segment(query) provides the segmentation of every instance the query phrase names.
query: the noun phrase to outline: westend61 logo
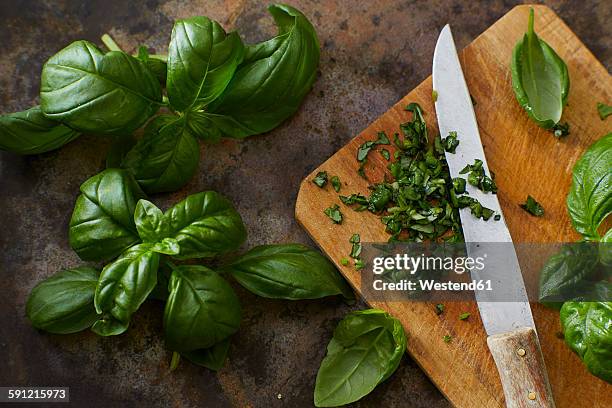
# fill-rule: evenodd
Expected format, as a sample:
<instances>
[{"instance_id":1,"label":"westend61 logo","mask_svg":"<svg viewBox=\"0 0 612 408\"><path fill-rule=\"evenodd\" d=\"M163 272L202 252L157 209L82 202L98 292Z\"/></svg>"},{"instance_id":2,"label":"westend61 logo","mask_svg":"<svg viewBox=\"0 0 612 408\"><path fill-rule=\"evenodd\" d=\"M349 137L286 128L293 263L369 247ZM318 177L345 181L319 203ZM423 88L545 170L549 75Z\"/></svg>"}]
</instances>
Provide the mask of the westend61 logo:
<instances>
[{"instance_id":1,"label":"westend61 logo","mask_svg":"<svg viewBox=\"0 0 612 408\"><path fill-rule=\"evenodd\" d=\"M388 271L404 271L414 275L421 271L452 271L458 274L462 274L468 271L480 271L484 270L485 266L484 262L486 255L473 258L468 256L462 257L456 257L426 256L424 253L417 257L411 256L407 254L397 254L394 256L378 256L373 258L372 262L374 274L381 275Z\"/></svg>"}]
</instances>

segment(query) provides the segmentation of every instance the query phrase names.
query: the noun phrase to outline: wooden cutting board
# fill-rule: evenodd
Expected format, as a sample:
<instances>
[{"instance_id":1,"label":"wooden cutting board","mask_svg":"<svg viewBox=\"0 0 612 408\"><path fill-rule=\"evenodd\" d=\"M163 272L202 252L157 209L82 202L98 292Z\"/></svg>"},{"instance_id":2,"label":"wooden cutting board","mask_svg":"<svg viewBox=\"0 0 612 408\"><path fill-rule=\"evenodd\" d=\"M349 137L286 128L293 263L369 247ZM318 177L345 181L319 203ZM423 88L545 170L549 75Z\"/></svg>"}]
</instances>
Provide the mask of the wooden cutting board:
<instances>
[{"instance_id":1,"label":"wooden cutting board","mask_svg":"<svg viewBox=\"0 0 612 408\"><path fill-rule=\"evenodd\" d=\"M534 124L516 102L511 86L510 61L514 45L527 29L529 6L517 6L461 51L460 58L469 88L476 102L475 111L489 167L495 172L499 191L498 196L514 242L570 242L579 238L571 226L565 204L573 165L589 145L612 129L612 117L603 122L598 116L596 102L612 103L612 79L606 69L553 11L544 6L534 6L536 32L555 49L568 65L571 81L569 101L561 119L570 123L571 135L561 141ZM457 407L501 407L504 401L498 374L486 343L486 336L475 303L447 303L444 315L437 316L432 304L412 302L371 302L371 306L386 310L401 320L408 335L408 351L446 397ZM365 140L375 140L377 131L382 130L391 135L399 130L398 125L412 118L403 108L410 102L418 102L423 107L431 133L438 132L432 97L432 81L429 77L318 168L302 182L296 204L296 218L357 291L360 287L360 274L351 266L342 266L339 261L350 253L349 237L358 231L363 242L386 242L388 237L378 217L368 212L356 212L340 203L338 196L329 184L322 190L310 181L317 172L324 170L342 180L342 194L367 193L368 182L357 175L356 151ZM612 407L612 386L588 373L580 361L558 336L560 329L558 313L533 303L532 307L557 407ZM366 170L369 180L376 182L382 180L387 162L378 154L370 153ZM546 213L542 218L531 217L517 205L524 202L529 193L544 205ZM334 203L340 204L344 219L341 225L334 225L322 211ZM468 310L472 315L468 321L460 321L457 315ZM448 334L454 339L446 344L442 337Z\"/></svg>"}]
</instances>

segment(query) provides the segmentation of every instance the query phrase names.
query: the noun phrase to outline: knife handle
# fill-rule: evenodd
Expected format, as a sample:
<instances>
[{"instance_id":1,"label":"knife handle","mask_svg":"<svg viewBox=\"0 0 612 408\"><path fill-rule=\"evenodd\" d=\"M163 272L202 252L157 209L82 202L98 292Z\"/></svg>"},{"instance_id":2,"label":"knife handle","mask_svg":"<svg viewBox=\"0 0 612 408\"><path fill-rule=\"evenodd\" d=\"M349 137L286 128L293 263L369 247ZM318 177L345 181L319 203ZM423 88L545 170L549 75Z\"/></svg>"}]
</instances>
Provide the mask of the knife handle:
<instances>
[{"instance_id":1,"label":"knife handle","mask_svg":"<svg viewBox=\"0 0 612 408\"><path fill-rule=\"evenodd\" d=\"M539 342L535 331L531 328L524 327L511 332L488 336L487 343L499 371L507 408L554 408L555 406Z\"/></svg>"}]
</instances>

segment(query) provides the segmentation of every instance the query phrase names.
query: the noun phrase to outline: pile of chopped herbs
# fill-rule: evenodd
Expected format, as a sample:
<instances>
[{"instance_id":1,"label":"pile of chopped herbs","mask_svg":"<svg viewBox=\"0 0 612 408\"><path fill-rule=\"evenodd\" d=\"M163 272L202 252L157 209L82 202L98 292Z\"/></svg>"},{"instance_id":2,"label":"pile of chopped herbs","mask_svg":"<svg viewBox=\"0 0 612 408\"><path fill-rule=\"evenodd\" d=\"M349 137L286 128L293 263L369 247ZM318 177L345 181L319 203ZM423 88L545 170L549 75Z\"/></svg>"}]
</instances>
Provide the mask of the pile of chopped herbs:
<instances>
[{"instance_id":1,"label":"pile of chopped herbs","mask_svg":"<svg viewBox=\"0 0 612 408\"><path fill-rule=\"evenodd\" d=\"M493 211L484 207L475 199L466 195L466 179L460 177L452 179L445 158L445 151L453 154L460 143L456 132L451 132L445 139L437 135L431 144L421 108L417 103L411 103L405 108L413 114L412 120L400 125L400 132L394 135L393 143L397 149L388 165L389 173L382 182L371 184L369 197L358 193L339 197L341 202L357 211L367 210L380 215L381 222L386 226L386 230L391 236L389 241L421 242L427 240L453 242L462 242L463 238L458 210L469 206L474 216L487 220L494 215ZM467 181L486 192L496 193L497 189L493 178L486 175L480 160L476 160L473 165L468 165L463 173L469 173ZM385 132L378 132L377 140L364 142L358 150L357 159L360 163L359 174L365 177L364 167L369 153L378 145L387 145L391 143Z\"/></svg>"}]
</instances>

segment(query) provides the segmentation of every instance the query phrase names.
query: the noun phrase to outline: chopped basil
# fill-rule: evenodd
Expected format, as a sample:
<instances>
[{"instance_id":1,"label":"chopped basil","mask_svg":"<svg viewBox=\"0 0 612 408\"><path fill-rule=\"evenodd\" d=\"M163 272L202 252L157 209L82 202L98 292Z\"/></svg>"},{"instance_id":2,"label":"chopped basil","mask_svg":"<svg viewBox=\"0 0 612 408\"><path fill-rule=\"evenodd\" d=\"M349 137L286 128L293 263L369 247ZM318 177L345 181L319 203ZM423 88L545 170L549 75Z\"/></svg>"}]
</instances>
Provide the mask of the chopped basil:
<instances>
[{"instance_id":1,"label":"chopped basil","mask_svg":"<svg viewBox=\"0 0 612 408\"><path fill-rule=\"evenodd\" d=\"M380 150L380 154L388 161L390 160L390 153L386 148L385 150L384 148Z\"/></svg>"},{"instance_id":2,"label":"chopped basil","mask_svg":"<svg viewBox=\"0 0 612 408\"><path fill-rule=\"evenodd\" d=\"M312 180L314 184L316 184L318 187L323 188L327 183L328 179L328 175L326 171L320 171L322 172L318 172L314 179Z\"/></svg>"},{"instance_id":3,"label":"chopped basil","mask_svg":"<svg viewBox=\"0 0 612 408\"><path fill-rule=\"evenodd\" d=\"M364 205L368 205L368 200L364 195L360 194L352 194L348 196L344 196L340 195L339 197L342 202L343 203L347 205L359 204Z\"/></svg>"},{"instance_id":4,"label":"chopped basil","mask_svg":"<svg viewBox=\"0 0 612 408\"><path fill-rule=\"evenodd\" d=\"M459 315L459 320L467 320L470 316L471 314L469 312L465 312Z\"/></svg>"},{"instance_id":5,"label":"chopped basil","mask_svg":"<svg viewBox=\"0 0 612 408\"><path fill-rule=\"evenodd\" d=\"M340 212L338 204L334 204L334 205L324 210L324 212L335 224L339 224L342 222L343 216L342 218L342 213Z\"/></svg>"},{"instance_id":6,"label":"chopped basil","mask_svg":"<svg viewBox=\"0 0 612 408\"><path fill-rule=\"evenodd\" d=\"M437 102L438 96L438 92L436 90L432 90L432 99L434 103Z\"/></svg>"},{"instance_id":7,"label":"chopped basil","mask_svg":"<svg viewBox=\"0 0 612 408\"><path fill-rule=\"evenodd\" d=\"M452 153L454 154L458 145L459 145L459 141L457 138L457 132L453 131L451 131L448 136L443 139L442 140L443 145L446 152Z\"/></svg>"},{"instance_id":8,"label":"chopped basil","mask_svg":"<svg viewBox=\"0 0 612 408\"><path fill-rule=\"evenodd\" d=\"M452 336L448 335L444 335L443 337L443 341L446 343L450 343L452 339Z\"/></svg>"},{"instance_id":9,"label":"chopped basil","mask_svg":"<svg viewBox=\"0 0 612 408\"><path fill-rule=\"evenodd\" d=\"M362 245L360 242L360 235L358 234L353 234L349 240L350 243L352 243L352 248L351 250L350 257L355 259L359 259L362 249Z\"/></svg>"},{"instance_id":10,"label":"chopped basil","mask_svg":"<svg viewBox=\"0 0 612 408\"><path fill-rule=\"evenodd\" d=\"M612 106L599 102L597 104L597 109L601 120L605 120L608 116L612 114Z\"/></svg>"},{"instance_id":11,"label":"chopped basil","mask_svg":"<svg viewBox=\"0 0 612 408\"><path fill-rule=\"evenodd\" d=\"M468 183L478 188L485 193L488 192L497 193L497 187L494 180L494 176L492 172L492 178L487 176L483 166L483 161L475 158L474 164L469 164L460 171L460 174L464 174L469 173L467 179Z\"/></svg>"},{"instance_id":12,"label":"chopped basil","mask_svg":"<svg viewBox=\"0 0 612 408\"><path fill-rule=\"evenodd\" d=\"M558 123L554 125L551 129L551 130L556 138L560 138L569 135L569 125L566 121L566 123Z\"/></svg>"},{"instance_id":13,"label":"chopped basil","mask_svg":"<svg viewBox=\"0 0 612 408\"><path fill-rule=\"evenodd\" d=\"M444 304L436 304L435 306L435 310L437 315L441 315L444 312L445 308Z\"/></svg>"},{"instance_id":14,"label":"chopped basil","mask_svg":"<svg viewBox=\"0 0 612 408\"><path fill-rule=\"evenodd\" d=\"M336 192L339 192L341 188L341 184L340 180L338 176L332 176L330 180L332 186Z\"/></svg>"},{"instance_id":15,"label":"chopped basil","mask_svg":"<svg viewBox=\"0 0 612 408\"><path fill-rule=\"evenodd\" d=\"M343 266L347 266L349 263L349 259L347 258L342 258L340 262Z\"/></svg>"},{"instance_id":16,"label":"chopped basil","mask_svg":"<svg viewBox=\"0 0 612 408\"><path fill-rule=\"evenodd\" d=\"M357 154L357 160L360 162L364 162L368 154L373 147L377 145L390 145L390 142L385 132L382 131L377 133L377 140L373 141L367 141L362 144L359 148Z\"/></svg>"},{"instance_id":17,"label":"chopped basil","mask_svg":"<svg viewBox=\"0 0 612 408\"><path fill-rule=\"evenodd\" d=\"M363 269L365 265L363 261L360 259L356 259L354 263L355 267L355 269L359 270Z\"/></svg>"},{"instance_id":18,"label":"chopped basil","mask_svg":"<svg viewBox=\"0 0 612 408\"><path fill-rule=\"evenodd\" d=\"M519 206L532 215L540 217L544 215L544 210L540 203L537 202L532 196L528 195L526 202L523 204L519 204L521 205Z\"/></svg>"}]
</instances>

